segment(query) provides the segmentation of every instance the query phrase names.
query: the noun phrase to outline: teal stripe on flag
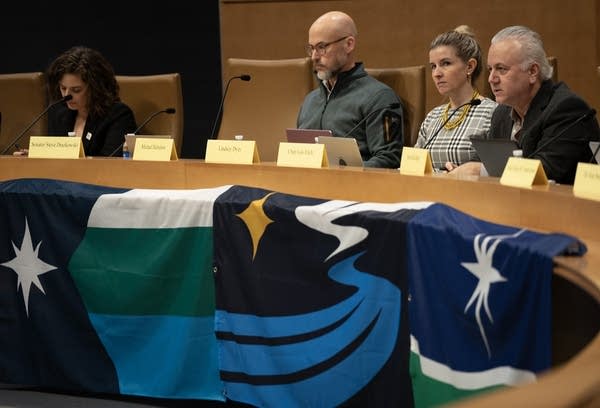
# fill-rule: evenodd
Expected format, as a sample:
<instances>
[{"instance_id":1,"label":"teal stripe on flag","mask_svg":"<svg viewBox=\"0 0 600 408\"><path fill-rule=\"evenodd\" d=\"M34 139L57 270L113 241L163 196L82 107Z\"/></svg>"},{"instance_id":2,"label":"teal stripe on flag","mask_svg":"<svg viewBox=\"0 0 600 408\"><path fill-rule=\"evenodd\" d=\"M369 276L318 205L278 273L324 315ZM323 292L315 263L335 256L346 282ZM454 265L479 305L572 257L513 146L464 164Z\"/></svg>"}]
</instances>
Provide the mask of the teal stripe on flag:
<instances>
[{"instance_id":1,"label":"teal stripe on flag","mask_svg":"<svg viewBox=\"0 0 600 408\"><path fill-rule=\"evenodd\" d=\"M190 316L210 316L214 314L214 286L212 270L212 228L155 229L126 229L88 228L83 240L71 259L69 269L87 308L90 313L133 315L149 315L160 314Z\"/></svg>"},{"instance_id":2,"label":"teal stripe on flag","mask_svg":"<svg viewBox=\"0 0 600 408\"><path fill-rule=\"evenodd\" d=\"M155 397L197 398L223 400L222 390L217 363L217 347L214 332L214 321L212 317L200 318L156 316L135 316L131 317L90 314L90 318L114 364L116 369L121 393L135 395L149 395Z\"/></svg>"}]
</instances>

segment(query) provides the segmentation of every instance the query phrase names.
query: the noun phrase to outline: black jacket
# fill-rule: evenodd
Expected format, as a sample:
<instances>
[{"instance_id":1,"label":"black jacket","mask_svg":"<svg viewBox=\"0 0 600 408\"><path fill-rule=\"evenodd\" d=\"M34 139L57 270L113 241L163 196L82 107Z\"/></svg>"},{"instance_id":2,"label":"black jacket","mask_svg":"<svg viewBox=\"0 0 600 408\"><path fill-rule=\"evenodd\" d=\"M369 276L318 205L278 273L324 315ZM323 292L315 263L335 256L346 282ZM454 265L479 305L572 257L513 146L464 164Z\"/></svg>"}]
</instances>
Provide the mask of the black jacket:
<instances>
[{"instance_id":1,"label":"black jacket","mask_svg":"<svg viewBox=\"0 0 600 408\"><path fill-rule=\"evenodd\" d=\"M82 142L86 156L108 156L123 143L125 134L134 132L136 129L136 124L133 112L127 105L121 102L116 102L112 107L106 116L99 118L88 117L82 137ZM52 108L48 114L48 135L53 136L67 136L69 132L73 131L76 117L77 111L71 110L63 103L61 103ZM117 151L116 156L121 156L121 151Z\"/></svg>"},{"instance_id":2,"label":"black jacket","mask_svg":"<svg viewBox=\"0 0 600 408\"><path fill-rule=\"evenodd\" d=\"M554 84L550 79L542 83L541 87L533 99L525 116L519 142L523 151L523 157L539 159L542 164L548 178L564 184L573 184L578 162L588 162L592 155L589 145L589 141L600 140L600 130L597 120L593 117L580 122L566 129L579 118L589 112L590 108L585 101L575 94L562 82ZM510 138L513 124L511 116L512 107L505 105L499 105L492 116L490 132L490 138ZM548 140L563 131L565 132L551 142ZM542 148L536 153L537 148L546 143Z\"/></svg>"}]
</instances>

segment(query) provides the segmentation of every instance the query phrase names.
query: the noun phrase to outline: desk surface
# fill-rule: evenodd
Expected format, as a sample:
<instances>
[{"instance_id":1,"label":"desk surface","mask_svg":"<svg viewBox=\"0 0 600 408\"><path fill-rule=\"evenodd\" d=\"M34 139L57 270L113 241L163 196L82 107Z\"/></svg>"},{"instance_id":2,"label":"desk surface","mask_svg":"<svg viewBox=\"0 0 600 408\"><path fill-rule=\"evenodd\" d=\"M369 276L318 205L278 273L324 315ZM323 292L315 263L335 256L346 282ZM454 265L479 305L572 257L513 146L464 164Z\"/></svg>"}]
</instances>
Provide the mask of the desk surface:
<instances>
[{"instance_id":1,"label":"desk surface","mask_svg":"<svg viewBox=\"0 0 600 408\"><path fill-rule=\"evenodd\" d=\"M315 169L279 167L272 163L249 165L210 164L200 160L181 160L174 162L151 162L104 158L92 158L73 160L38 159L4 156L0 158L0 180L23 178L48 178L127 188L180 189L202 188L233 184L258 187L287 193L321 198L379 202L424 201L442 202L478 218L502 224L526 227L534 230L572 234L582 240L588 246L588 253L582 257L557 257L555 272L581 287L600 303L600 202L574 197L571 186L553 185L524 189L501 185L497 178L459 177L446 175L416 176L401 175L397 170L384 169L342 168ZM507 391L484 397L486 406L501 406L508 401L524 401L537 398L544 394L555 405L570 405L583 394L577 390L600 390L600 378L597 374L597 368L600 364L600 334L587 347L563 367L552 370L547 381L540 381L535 385ZM575 383L571 394L567 393L565 383ZM599 391L591 396L600 401Z\"/></svg>"}]
</instances>

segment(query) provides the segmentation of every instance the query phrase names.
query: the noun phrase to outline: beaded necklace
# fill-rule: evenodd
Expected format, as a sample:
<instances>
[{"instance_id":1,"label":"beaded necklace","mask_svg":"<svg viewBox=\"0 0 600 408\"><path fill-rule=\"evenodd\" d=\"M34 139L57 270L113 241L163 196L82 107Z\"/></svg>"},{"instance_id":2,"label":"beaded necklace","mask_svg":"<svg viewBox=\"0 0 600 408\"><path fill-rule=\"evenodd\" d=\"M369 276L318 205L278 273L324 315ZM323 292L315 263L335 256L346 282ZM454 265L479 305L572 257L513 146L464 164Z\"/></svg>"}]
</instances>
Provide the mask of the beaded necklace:
<instances>
[{"instance_id":1,"label":"beaded necklace","mask_svg":"<svg viewBox=\"0 0 600 408\"><path fill-rule=\"evenodd\" d=\"M451 130L459 126L464 120L468 112L472 105L465 105L462 109L460 114L458 118L453 121L447 121L451 103L449 102L446 107L442 114L442 121L447 123L444 125L444 129ZM476 99L481 95L475 90L473 94L471 99Z\"/></svg>"}]
</instances>

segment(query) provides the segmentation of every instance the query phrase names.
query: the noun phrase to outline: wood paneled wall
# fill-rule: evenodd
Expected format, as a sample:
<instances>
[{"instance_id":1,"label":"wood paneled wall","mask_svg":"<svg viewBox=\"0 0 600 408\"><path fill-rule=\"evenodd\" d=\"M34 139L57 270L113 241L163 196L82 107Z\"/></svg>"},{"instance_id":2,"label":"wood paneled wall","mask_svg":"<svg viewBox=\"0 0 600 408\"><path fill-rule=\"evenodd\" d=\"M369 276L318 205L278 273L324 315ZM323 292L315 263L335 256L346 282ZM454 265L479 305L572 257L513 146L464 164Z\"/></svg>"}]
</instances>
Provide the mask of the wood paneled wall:
<instances>
[{"instance_id":1,"label":"wood paneled wall","mask_svg":"<svg viewBox=\"0 0 600 408\"><path fill-rule=\"evenodd\" d=\"M450 2L442 0L355 0L262 1L242 0L220 0L221 41L222 61L229 57L270 59L303 57L308 27L321 14L330 10L343 10L354 18L359 30L358 57L369 67L389 67L428 64L428 51L431 40L438 34L465 23L473 28L486 55L492 35L503 27L516 24L527 25L541 34L548 55L557 56L559 80L563 80L593 107L600 111L600 78L596 70L600 63L600 40L599 36L600 0L579 0L575 2L560 0L492 0L475 2L468 0L457 0ZM427 109L444 102L430 79L427 84ZM228 73L223 71L223 78L228 78Z\"/></svg>"}]
</instances>

